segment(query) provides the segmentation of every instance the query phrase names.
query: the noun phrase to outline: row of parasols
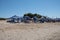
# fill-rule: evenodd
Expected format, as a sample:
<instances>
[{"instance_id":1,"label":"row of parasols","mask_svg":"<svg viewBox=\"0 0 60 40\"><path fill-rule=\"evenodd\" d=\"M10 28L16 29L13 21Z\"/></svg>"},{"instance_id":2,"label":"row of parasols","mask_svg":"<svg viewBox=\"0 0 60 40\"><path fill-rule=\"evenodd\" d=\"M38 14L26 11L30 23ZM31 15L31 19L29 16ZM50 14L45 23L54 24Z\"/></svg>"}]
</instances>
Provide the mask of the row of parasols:
<instances>
[{"instance_id":1,"label":"row of parasols","mask_svg":"<svg viewBox=\"0 0 60 40\"><path fill-rule=\"evenodd\" d=\"M55 22L55 19L48 18L40 17L42 18L37 18L36 16L32 18L31 18L28 16L20 17L15 15L7 19L7 22L14 23L22 23L20 22L28 23L32 22L36 23L40 23L49 22Z\"/></svg>"}]
</instances>

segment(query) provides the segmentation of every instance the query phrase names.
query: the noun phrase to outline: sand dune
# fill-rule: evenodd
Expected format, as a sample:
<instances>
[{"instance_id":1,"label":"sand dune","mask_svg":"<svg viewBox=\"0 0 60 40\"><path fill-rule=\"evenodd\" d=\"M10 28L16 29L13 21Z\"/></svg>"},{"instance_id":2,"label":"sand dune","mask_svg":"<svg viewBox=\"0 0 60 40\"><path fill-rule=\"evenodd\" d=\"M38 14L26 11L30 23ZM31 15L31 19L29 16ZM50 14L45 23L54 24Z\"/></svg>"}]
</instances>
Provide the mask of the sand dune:
<instances>
[{"instance_id":1,"label":"sand dune","mask_svg":"<svg viewBox=\"0 0 60 40\"><path fill-rule=\"evenodd\" d=\"M60 23L8 23L5 21L0 21L0 40L60 40Z\"/></svg>"}]
</instances>

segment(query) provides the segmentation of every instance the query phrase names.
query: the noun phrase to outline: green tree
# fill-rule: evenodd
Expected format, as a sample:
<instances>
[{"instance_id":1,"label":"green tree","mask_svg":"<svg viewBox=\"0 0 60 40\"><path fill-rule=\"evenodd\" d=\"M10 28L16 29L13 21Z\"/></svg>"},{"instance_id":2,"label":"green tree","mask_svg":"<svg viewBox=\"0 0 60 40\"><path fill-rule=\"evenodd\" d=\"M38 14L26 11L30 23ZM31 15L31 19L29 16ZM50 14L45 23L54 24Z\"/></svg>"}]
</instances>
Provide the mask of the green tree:
<instances>
[{"instance_id":1,"label":"green tree","mask_svg":"<svg viewBox=\"0 0 60 40\"><path fill-rule=\"evenodd\" d=\"M33 14L31 13L27 13L23 15L25 16L29 16L31 19L33 16Z\"/></svg>"},{"instance_id":2,"label":"green tree","mask_svg":"<svg viewBox=\"0 0 60 40\"><path fill-rule=\"evenodd\" d=\"M43 16L41 15L40 15L36 13L32 15L36 16L37 18L41 18Z\"/></svg>"},{"instance_id":3,"label":"green tree","mask_svg":"<svg viewBox=\"0 0 60 40\"><path fill-rule=\"evenodd\" d=\"M6 20L6 18L0 18L0 20Z\"/></svg>"},{"instance_id":4,"label":"green tree","mask_svg":"<svg viewBox=\"0 0 60 40\"><path fill-rule=\"evenodd\" d=\"M34 14L30 13L26 13L26 14L23 15L26 16L30 16L28 17L33 18L35 15L37 18L41 18L43 16L36 13Z\"/></svg>"}]
</instances>

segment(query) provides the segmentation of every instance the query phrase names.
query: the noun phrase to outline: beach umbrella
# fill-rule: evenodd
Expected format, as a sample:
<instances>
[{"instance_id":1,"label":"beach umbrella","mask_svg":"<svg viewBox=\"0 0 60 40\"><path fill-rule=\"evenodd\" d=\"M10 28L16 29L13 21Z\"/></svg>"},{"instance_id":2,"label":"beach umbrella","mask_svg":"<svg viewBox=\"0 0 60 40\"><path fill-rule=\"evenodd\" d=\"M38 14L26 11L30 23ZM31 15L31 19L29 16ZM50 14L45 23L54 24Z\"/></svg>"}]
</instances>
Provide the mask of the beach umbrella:
<instances>
[{"instance_id":1,"label":"beach umbrella","mask_svg":"<svg viewBox=\"0 0 60 40\"><path fill-rule=\"evenodd\" d=\"M38 21L38 19L35 15L33 18L34 23L37 23Z\"/></svg>"},{"instance_id":2,"label":"beach umbrella","mask_svg":"<svg viewBox=\"0 0 60 40\"><path fill-rule=\"evenodd\" d=\"M25 23L29 23L31 18L29 16L25 16L24 15L23 20Z\"/></svg>"},{"instance_id":3,"label":"beach umbrella","mask_svg":"<svg viewBox=\"0 0 60 40\"><path fill-rule=\"evenodd\" d=\"M15 15L9 18L11 18L11 19L15 18L16 19L20 17Z\"/></svg>"},{"instance_id":4,"label":"beach umbrella","mask_svg":"<svg viewBox=\"0 0 60 40\"><path fill-rule=\"evenodd\" d=\"M47 19L43 17L42 17L39 19L40 23L43 23L47 21Z\"/></svg>"},{"instance_id":5,"label":"beach umbrella","mask_svg":"<svg viewBox=\"0 0 60 40\"><path fill-rule=\"evenodd\" d=\"M60 22L60 18L56 18L54 19L56 22Z\"/></svg>"},{"instance_id":6,"label":"beach umbrella","mask_svg":"<svg viewBox=\"0 0 60 40\"><path fill-rule=\"evenodd\" d=\"M10 20L7 21L14 22L19 22L20 21L20 17L15 15L9 18Z\"/></svg>"}]
</instances>

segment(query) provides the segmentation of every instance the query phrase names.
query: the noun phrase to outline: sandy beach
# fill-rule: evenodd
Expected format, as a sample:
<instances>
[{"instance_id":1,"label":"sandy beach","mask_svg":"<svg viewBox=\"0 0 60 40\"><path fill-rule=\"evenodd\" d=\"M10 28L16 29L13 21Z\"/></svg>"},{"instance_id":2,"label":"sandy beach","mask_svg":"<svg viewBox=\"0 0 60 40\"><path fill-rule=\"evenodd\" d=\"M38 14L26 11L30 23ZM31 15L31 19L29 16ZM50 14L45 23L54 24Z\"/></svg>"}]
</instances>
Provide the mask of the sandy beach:
<instances>
[{"instance_id":1,"label":"sandy beach","mask_svg":"<svg viewBox=\"0 0 60 40\"><path fill-rule=\"evenodd\" d=\"M57 23L8 23L5 21L0 21L0 40L60 40L60 23L56 22Z\"/></svg>"}]
</instances>

